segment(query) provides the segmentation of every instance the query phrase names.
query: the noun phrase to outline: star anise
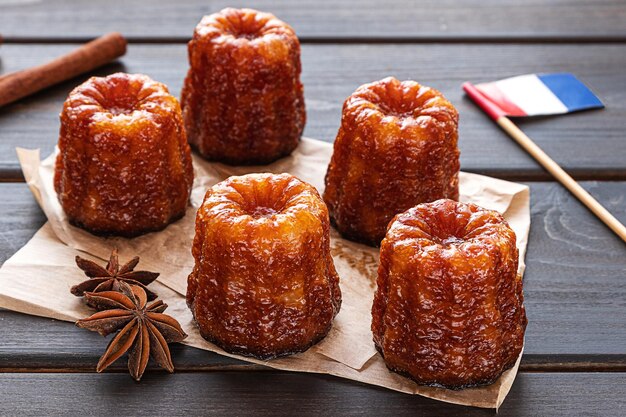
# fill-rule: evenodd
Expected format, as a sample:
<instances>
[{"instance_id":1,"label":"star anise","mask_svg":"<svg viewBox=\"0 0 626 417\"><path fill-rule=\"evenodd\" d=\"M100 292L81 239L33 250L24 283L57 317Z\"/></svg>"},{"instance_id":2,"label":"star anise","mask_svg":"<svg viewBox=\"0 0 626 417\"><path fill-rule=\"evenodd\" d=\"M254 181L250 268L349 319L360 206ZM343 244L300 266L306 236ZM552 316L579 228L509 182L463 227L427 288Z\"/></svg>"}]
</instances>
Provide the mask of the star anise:
<instances>
[{"instance_id":1,"label":"star anise","mask_svg":"<svg viewBox=\"0 0 626 417\"><path fill-rule=\"evenodd\" d=\"M168 343L179 342L187 337L180 325L175 319L168 315L162 314L167 306L163 301L159 300L147 305L147 295L143 288L120 281L118 291L87 292L85 296L90 304L100 311L87 318L77 321L76 326L97 332L104 336L120 330L111 341L96 368L97 372L101 372L127 352L129 353L128 366L131 375L135 380L139 381L145 371L150 355L157 364L171 373L174 369Z\"/></svg>"},{"instance_id":2,"label":"star anise","mask_svg":"<svg viewBox=\"0 0 626 417\"><path fill-rule=\"evenodd\" d=\"M82 296L87 292L119 291L120 282L125 282L129 284L138 286L144 289L150 301L157 298L157 294L148 289L147 286L155 280L159 275L159 273L144 271L133 271L139 261L139 257L135 257L125 264L120 267L118 257L118 250L114 249L105 268L92 261L76 256L75 260L77 265L90 279L72 287L70 292L77 296Z\"/></svg>"}]
</instances>

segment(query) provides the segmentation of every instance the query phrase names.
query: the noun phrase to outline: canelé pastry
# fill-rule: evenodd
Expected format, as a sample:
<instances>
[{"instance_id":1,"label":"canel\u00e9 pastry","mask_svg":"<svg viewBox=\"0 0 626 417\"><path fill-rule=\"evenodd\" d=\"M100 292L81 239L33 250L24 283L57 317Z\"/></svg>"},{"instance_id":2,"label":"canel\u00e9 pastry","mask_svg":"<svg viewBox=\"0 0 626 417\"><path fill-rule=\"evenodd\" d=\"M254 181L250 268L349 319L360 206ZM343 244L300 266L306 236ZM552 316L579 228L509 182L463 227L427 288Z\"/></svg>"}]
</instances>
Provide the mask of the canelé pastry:
<instances>
[{"instance_id":1,"label":"canel\u00e9 pastry","mask_svg":"<svg viewBox=\"0 0 626 417\"><path fill-rule=\"evenodd\" d=\"M272 15L249 9L239 9L227 8L218 13L204 17L198 25L188 46L190 66L183 88L181 102L189 141L206 159L233 164L259 164L268 163L291 153L298 144L305 122L305 106L301 81L300 43L292 28Z\"/></svg>"},{"instance_id":2,"label":"canel\u00e9 pastry","mask_svg":"<svg viewBox=\"0 0 626 417\"><path fill-rule=\"evenodd\" d=\"M210 188L196 217L196 230L192 251L195 261L194 269L188 278L187 302L203 337L230 352L266 359L304 351L324 337L328 332L341 304L339 281L330 252L330 227L327 208L314 187L288 174L250 174L244 176L232 177Z\"/></svg>"},{"instance_id":3,"label":"canel\u00e9 pastry","mask_svg":"<svg viewBox=\"0 0 626 417\"><path fill-rule=\"evenodd\" d=\"M344 102L341 125L334 144L334 151L327 171L324 198L329 208L331 221L345 238L377 246L384 237L387 225L393 216L419 204L443 198L458 199L459 151L457 147L457 134L458 116L456 109L438 91L421 85L413 81L399 81L392 76L360 87Z\"/></svg>"},{"instance_id":4,"label":"canel\u00e9 pastry","mask_svg":"<svg viewBox=\"0 0 626 417\"><path fill-rule=\"evenodd\" d=\"M466 204L444 199L414 207L394 218L382 243L376 291L372 312L372 330L375 344L390 369L410 377L420 384L441 386L454 389L492 383L507 369L513 366L521 352L527 320L523 303L522 280L518 273L518 253L515 234L499 213L471 204Z\"/></svg>"},{"instance_id":5,"label":"canel\u00e9 pastry","mask_svg":"<svg viewBox=\"0 0 626 417\"><path fill-rule=\"evenodd\" d=\"M65 102L62 112L58 156L56 160L54 184L60 202L71 223L96 234L109 234L130 237L163 228L171 222L183 216L188 203L193 177L190 151L183 126L181 110L177 100L169 94L166 86L145 76L118 73L103 78L93 77L73 90Z\"/></svg>"}]
</instances>

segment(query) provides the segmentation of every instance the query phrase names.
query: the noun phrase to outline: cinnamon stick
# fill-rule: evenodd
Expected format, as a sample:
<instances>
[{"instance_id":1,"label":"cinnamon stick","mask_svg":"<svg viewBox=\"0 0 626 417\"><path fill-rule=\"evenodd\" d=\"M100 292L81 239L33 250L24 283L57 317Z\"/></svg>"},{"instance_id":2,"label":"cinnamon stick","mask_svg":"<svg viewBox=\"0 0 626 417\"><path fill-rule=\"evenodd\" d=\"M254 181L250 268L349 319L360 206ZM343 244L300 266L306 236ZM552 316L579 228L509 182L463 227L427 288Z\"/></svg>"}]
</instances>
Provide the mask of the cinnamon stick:
<instances>
[{"instance_id":1,"label":"cinnamon stick","mask_svg":"<svg viewBox=\"0 0 626 417\"><path fill-rule=\"evenodd\" d=\"M69 53L59 57L45 64L5 75L0 78L0 107L51 86L97 68L125 54L127 42L123 36L116 32L112 32L83 45Z\"/></svg>"}]
</instances>

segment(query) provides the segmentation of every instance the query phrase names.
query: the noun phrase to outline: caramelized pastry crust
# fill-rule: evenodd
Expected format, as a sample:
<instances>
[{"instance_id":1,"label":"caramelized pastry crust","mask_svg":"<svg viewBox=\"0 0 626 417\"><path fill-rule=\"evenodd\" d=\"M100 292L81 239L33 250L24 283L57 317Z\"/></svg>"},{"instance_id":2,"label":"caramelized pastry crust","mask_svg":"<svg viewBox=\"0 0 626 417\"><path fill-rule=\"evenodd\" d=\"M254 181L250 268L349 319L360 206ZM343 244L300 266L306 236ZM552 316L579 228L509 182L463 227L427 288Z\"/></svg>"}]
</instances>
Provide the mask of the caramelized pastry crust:
<instances>
[{"instance_id":1,"label":"caramelized pastry crust","mask_svg":"<svg viewBox=\"0 0 626 417\"><path fill-rule=\"evenodd\" d=\"M190 151L183 126L181 110L177 100L169 94L166 86L145 76L117 73L104 78L93 77L73 90L65 102L62 112L58 156L56 160L54 184L60 202L70 222L95 234L109 234L130 237L164 228L168 224L184 215L192 186L193 174Z\"/></svg>"},{"instance_id":2,"label":"caramelized pastry crust","mask_svg":"<svg viewBox=\"0 0 626 417\"><path fill-rule=\"evenodd\" d=\"M410 377L420 384L441 386L454 389L492 383L507 369L513 366L521 352L527 320L523 303L522 280L518 273L518 253L515 234L500 214L472 204L459 203L449 200L439 200L432 203L418 205L394 218L382 243L376 292L372 312L372 328L375 344L390 369Z\"/></svg>"},{"instance_id":3,"label":"caramelized pastry crust","mask_svg":"<svg viewBox=\"0 0 626 417\"><path fill-rule=\"evenodd\" d=\"M249 9L237 9L227 8L218 13L204 17L197 27L188 47L190 66L184 85L181 99L188 137L191 144L207 159L234 164L261 164L268 163L291 153L298 143L305 124L305 109L302 86L300 79L301 66L299 41L292 28L272 15Z\"/></svg>"},{"instance_id":4,"label":"caramelized pastry crust","mask_svg":"<svg viewBox=\"0 0 626 417\"><path fill-rule=\"evenodd\" d=\"M379 81L359 87L344 103L341 126L334 144L334 152L327 172L324 199L328 205L332 222L345 238L377 246L384 237L387 225L393 216L418 204L443 198L458 199L459 151L457 147L457 134L458 116L456 109L436 90L422 86L413 81L400 82L392 76Z\"/></svg>"},{"instance_id":5,"label":"caramelized pastry crust","mask_svg":"<svg viewBox=\"0 0 626 417\"><path fill-rule=\"evenodd\" d=\"M329 221L327 208L313 187L288 174L251 174L230 178L216 185L208 191L196 219L196 230L192 251L196 264L188 279L187 302L203 337L230 352L265 359L304 351L324 337L330 330L333 318L339 311L341 300L338 277L330 254Z\"/></svg>"}]
</instances>

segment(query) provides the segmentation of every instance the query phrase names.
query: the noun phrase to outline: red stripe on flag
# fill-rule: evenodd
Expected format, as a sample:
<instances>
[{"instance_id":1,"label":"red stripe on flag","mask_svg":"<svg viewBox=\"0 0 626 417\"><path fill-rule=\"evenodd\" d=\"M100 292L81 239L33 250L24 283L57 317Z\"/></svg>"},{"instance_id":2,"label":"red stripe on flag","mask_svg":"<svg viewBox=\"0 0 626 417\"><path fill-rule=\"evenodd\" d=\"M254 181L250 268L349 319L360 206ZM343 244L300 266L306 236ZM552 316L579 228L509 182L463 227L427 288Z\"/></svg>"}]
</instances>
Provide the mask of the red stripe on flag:
<instances>
[{"instance_id":1,"label":"red stripe on flag","mask_svg":"<svg viewBox=\"0 0 626 417\"><path fill-rule=\"evenodd\" d=\"M465 82L462 86L464 90L468 95L482 110L486 112L488 116L494 120L498 120L501 116L506 116L506 114L499 106L492 102L485 96L481 92L477 90L475 86L468 82Z\"/></svg>"},{"instance_id":2,"label":"red stripe on flag","mask_svg":"<svg viewBox=\"0 0 626 417\"><path fill-rule=\"evenodd\" d=\"M517 117L528 115L521 109L512 102L500 91L495 83L485 83L476 85L476 89L489 100L495 104L507 115Z\"/></svg>"}]
</instances>

